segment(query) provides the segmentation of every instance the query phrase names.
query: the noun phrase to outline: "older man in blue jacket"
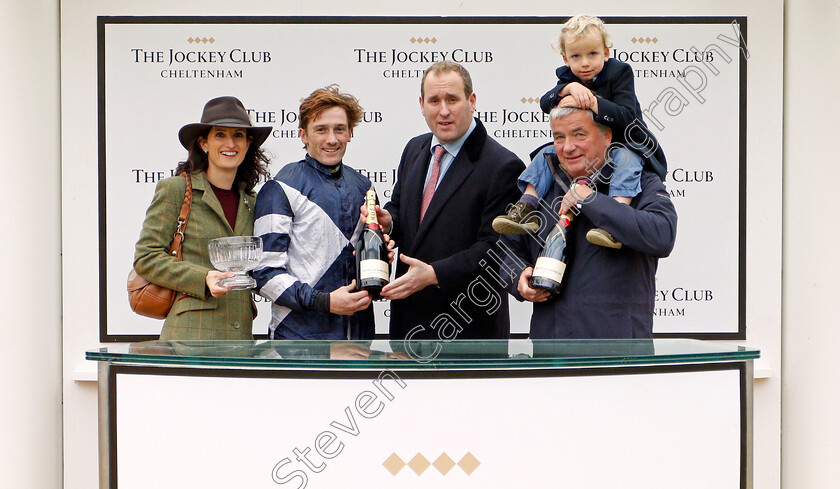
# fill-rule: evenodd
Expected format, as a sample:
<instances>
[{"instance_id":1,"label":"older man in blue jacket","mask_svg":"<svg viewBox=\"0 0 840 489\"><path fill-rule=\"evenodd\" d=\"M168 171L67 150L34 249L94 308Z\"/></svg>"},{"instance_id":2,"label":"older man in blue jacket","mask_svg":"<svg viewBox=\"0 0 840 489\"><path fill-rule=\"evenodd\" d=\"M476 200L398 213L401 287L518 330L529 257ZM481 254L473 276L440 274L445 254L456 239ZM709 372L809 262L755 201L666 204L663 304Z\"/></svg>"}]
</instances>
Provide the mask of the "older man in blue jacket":
<instances>
[{"instance_id":1,"label":"older man in blue jacket","mask_svg":"<svg viewBox=\"0 0 840 489\"><path fill-rule=\"evenodd\" d=\"M540 212L543 225L538 235L505 236L502 243L507 253L500 270L511 279L509 290L516 299L534 302L531 329L531 338L651 338L655 292L655 276L659 259L669 255L675 243L677 215L664 184L656 174L644 171L641 180L642 192L628 205L621 204L608 197L606 191L612 166L604 162L618 161L609 150L612 137L610 129L595 122L591 111L572 108L554 108L549 116L555 145L538 155L556 168L557 180L541 206ZM529 283L542 243L562 213L569 208L575 215L567 233L566 266L559 292L552 296L546 290L532 288ZM592 245L585 239L586 232L595 227L605 229L624 245L619 250ZM582 179L591 181L589 185L571 185Z\"/></svg>"}]
</instances>

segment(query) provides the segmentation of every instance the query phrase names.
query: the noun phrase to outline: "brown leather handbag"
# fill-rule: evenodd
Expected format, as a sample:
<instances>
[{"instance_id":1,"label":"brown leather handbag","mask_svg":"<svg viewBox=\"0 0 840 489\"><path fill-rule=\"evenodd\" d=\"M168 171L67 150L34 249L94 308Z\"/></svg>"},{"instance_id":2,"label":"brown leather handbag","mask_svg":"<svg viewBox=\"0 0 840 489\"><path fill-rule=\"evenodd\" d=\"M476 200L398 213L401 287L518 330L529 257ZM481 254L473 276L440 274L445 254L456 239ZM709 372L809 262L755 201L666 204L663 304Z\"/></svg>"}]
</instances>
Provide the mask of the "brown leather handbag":
<instances>
[{"instance_id":1,"label":"brown leather handbag","mask_svg":"<svg viewBox=\"0 0 840 489\"><path fill-rule=\"evenodd\" d=\"M156 319L165 319L169 312L177 296L177 291L152 283L142 277L132 268L128 276L127 286L130 308L137 314ZM190 179L186 173L180 173L186 181L186 188L184 200L178 218L178 225L169 249L169 254L182 260L182 245L186 223L190 213L192 201L192 187Z\"/></svg>"}]
</instances>

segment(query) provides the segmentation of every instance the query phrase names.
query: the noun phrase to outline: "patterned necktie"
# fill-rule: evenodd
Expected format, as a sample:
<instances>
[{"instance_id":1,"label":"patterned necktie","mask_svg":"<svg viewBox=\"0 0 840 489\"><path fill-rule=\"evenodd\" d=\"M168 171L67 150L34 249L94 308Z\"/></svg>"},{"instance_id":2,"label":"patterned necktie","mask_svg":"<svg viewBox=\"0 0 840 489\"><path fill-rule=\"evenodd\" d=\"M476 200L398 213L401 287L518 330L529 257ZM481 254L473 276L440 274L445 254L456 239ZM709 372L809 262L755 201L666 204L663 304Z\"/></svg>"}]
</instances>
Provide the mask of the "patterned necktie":
<instances>
[{"instance_id":1,"label":"patterned necktie","mask_svg":"<svg viewBox=\"0 0 840 489\"><path fill-rule=\"evenodd\" d=\"M434 149L434 159L431 174L423 193L420 218L421 223L431 201L435 191L439 177L440 171L440 162L446 151L442 145L436 145Z\"/></svg>"}]
</instances>

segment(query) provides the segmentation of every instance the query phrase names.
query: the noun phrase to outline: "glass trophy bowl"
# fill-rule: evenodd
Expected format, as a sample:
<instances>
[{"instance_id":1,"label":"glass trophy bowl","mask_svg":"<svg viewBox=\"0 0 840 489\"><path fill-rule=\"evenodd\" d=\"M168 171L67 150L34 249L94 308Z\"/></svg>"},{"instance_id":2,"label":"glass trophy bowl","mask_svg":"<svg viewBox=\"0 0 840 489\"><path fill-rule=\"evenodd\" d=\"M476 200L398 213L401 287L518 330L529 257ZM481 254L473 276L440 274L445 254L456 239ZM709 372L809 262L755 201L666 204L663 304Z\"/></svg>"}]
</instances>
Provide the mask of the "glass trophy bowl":
<instances>
[{"instance_id":1,"label":"glass trophy bowl","mask_svg":"<svg viewBox=\"0 0 840 489\"><path fill-rule=\"evenodd\" d=\"M246 273L257 267L260 262L262 251L262 241L260 237L246 236L233 236L214 239L209 242L208 249L211 262L216 269L223 272L232 272L236 276L222 279L219 284L235 290L244 290L256 288L256 281Z\"/></svg>"}]
</instances>

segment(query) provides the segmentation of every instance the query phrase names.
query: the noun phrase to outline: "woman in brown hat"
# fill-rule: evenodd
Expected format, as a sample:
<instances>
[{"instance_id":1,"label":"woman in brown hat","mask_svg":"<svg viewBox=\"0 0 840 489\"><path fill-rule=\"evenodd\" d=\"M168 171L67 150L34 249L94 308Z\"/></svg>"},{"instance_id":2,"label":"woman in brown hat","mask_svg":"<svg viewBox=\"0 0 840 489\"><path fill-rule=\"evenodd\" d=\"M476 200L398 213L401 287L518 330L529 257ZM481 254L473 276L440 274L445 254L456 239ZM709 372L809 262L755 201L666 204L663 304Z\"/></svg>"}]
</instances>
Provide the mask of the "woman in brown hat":
<instances>
[{"instance_id":1,"label":"woman in brown hat","mask_svg":"<svg viewBox=\"0 0 840 489\"><path fill-rule=\"evenodd\" d=\"M233 97L219 97L206 103L200 122L184 125L179 132L180 143L189 151L188 159L177 166L175 176L159 181L151 205L147 211L139 241L136 246L134 265L136 272L149 281L178 291L178 295L164 323L161 338L175 340L198 339L218 340L252 339L252 320L256 311L250 291L233 291L219 284L220 280L233 274L216 271L211 264L208 253L208 242L215 238L230 236L249 236L253 234L255 186L262 176L268 178L267 159L260 147L270 133L272 127L254 127L241 101ZM192 187L192 205L185 229L182 250L183 261L169 255L168 250L178 226L177 222L186 189L186 182L181 173L189 175Z\"/></svg>"}]
</instances>

